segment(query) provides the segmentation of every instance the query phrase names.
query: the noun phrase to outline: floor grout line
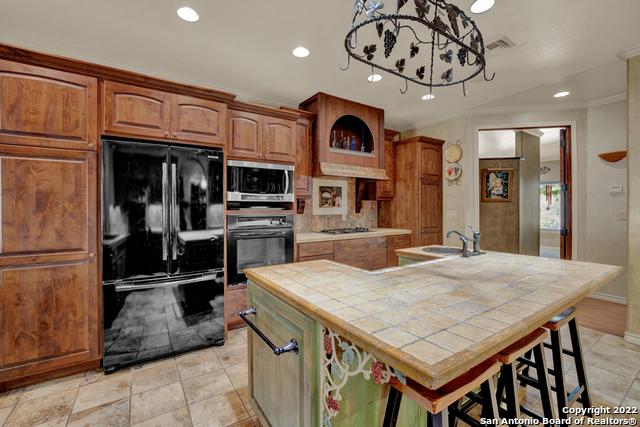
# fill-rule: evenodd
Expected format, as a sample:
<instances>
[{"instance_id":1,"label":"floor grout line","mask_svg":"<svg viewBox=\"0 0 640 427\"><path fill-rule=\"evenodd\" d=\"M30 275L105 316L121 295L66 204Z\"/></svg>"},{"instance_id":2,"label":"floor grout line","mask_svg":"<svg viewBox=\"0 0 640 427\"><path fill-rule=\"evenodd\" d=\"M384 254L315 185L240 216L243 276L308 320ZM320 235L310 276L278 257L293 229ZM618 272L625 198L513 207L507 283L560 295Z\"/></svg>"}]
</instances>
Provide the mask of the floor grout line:
<instances>
[{"instance_id":1,"label":"floor grout line","mask_svg":"<svg viewBox=\"0 0 640 427\"><path fill-rule=\"evenodd\" d=\"M178 358L174 357L174 361L176 365L176 368L180 382L181 389L182 391L185 402L185 406L186 406L190 424L193 426L193 420L191 414L191 410L184 388L182 376L180 372L180 370L177 359ZM217 358L215 354L213 355Z\"/></svg>"},{"instance_id":2,"label":"floor grout line","mask_svg":"<svg viewBox=\"0 0 640 427\"><path fill-rule=\"evenodd\" d=\"M71 406L71 412L70 410L68 417L67 415L67 420L65 424L65 426L68 426L72 413L73 415L73 410L75 407L76 402L79 394L80 386L81 385L78 385L74 399L73 403ZM82 375L82 378L84 378L84 372Z\"/></svg>"}]
</instances>

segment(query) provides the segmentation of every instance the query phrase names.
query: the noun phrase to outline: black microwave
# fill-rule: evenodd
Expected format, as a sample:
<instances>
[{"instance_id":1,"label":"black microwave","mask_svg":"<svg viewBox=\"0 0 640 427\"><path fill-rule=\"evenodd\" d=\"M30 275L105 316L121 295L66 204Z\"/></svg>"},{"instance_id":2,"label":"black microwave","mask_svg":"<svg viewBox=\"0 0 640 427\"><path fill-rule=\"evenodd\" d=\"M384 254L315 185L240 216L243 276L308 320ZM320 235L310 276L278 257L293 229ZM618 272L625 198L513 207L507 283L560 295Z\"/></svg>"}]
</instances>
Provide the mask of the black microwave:
<instances>
[{"instance_id":1,"label":"black microwave","mask_svg":"<svg viewBox=\"0 0 640 427\"><path fill-rule=\"evenodd\" d=\"M229 160L227 164L227 202L294 202L294 166L292 165Z\"/></svg>"}]
</instances>

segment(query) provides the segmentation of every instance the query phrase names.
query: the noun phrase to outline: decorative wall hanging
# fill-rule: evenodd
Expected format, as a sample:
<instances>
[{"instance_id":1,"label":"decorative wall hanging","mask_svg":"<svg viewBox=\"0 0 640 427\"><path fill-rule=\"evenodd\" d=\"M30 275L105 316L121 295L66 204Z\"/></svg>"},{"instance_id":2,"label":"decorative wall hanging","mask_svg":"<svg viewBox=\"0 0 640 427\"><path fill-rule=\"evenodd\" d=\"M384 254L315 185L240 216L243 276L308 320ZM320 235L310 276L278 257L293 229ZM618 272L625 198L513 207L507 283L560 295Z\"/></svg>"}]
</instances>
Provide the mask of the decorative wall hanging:
<instances>
[{"instance_id":1,"label":"decorative wall hanging","mask_svg":"<svg viewBox=\"0 0 640 427\"><path fill-rule=\"evenodd\" d=\"M378 69L404 79L405 86L401 93L407 93L409 81L428 88L426 99L432 99L433 88L461 84L466 97L466 82L482 73L485 80L490 81L495 75L490 78L486 75L485 47L482 35L474 21L470 18L458 7L443 0L400 0L390 1L391 5L385 9L384 2L372 0L356 0L351 27L346 35L344 44L348 55L348 63L342 70L349 68L351 58L371 66L371 70Z\"/></svg>"},{"instance_id":2,"label":"decorative wall hanging","mask_svg":"<svg viewBox=\"0 0 640 427\"><path fill-rule=\"evenodd\" d=\"M463 171L461 164L459 162L464 154L461 146L462 142L458 140L455 142L450 142L446 143L444 153L445 160L449 163L446 168L446 173L447 183L449 186L456 185L460 185Z\"/></svg>"},{"instance_id":3,"label":"decorative wall hanging","mask_svg":"<svg viewBox=\"0 0 640 427\"><path fill-rule=\"evenodd\" d=\"M315 178L313 181L313 192L312 196L313 204L313 215L341 215L346 216L348 212L348 182L345 180L332 180Z\"/></svg>"},{"instance_id":4,"label":"decorative wall hanging","mask_svg":"<svg viewBox=\"0 0 640 427\"><path fill-rule=\"evenodd\" d=\"M481 194L481 202L510 202L512 198L512 193L511 186L513 182L513 169L509 168L493 168L489 169L482 169Z\"/></svg>"},{"instance_id":5,"label":"decorative wall hanging","mask_svg":"<svg viewBox=\"0 0 640 427\"><path fill-rule=\"evenodd\" d=\"M540 168L540 176L545 175L551 171L551 170L552 169L545 165Z\"/></svg>"}]
</instances>

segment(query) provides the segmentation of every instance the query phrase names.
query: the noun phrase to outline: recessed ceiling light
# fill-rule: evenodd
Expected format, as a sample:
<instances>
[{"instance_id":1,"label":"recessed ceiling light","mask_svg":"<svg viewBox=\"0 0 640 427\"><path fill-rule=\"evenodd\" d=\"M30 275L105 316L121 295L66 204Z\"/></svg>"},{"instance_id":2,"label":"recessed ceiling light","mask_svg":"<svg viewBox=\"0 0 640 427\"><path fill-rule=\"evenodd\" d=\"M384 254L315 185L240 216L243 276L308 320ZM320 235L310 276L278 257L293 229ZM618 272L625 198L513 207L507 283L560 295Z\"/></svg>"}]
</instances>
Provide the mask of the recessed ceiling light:
<instances>
[{"instance_id":1,"label":"recessed ceiling light","mask_svg":"<svg viewBox=\"0 0 640 427\"><path fill-rule=\"evenodd\" d=\"M382 76L374 73L369 76L368 77L368 81L371 82L377 82L381 80L382 80Z\"/></svg>"},{"instance_id":2,"label":"recessed ceiling light","mask_svg":"<svg viewBox=\"0 0 640 427\"><path fill-rule=\"evenodd\" d=\"M571 94L570 93L569 91L561 91L553 95L556 98L560 98L565 97Z\"/></svg>"},{"instance_id":3,"label":"recessed ceiling light","mask_svg":"<svg viewBox=\"0 0 640 427\"><path fill-rule=\"evenodd\" d=\"M493 7L495 3L495 0L476 0L471 6L470 11L475 14L478 14L483 13L487 11Z\"/></svg>"},{"instance_id":4,"label":"recessed ceiling light","mask_svg":"<svg viewBox=\"0 0 640 427\"><path fill-rule=\"evenodd\" d=\"M189 7L180 7L177 11L177 15L182 19L188 22L196 22L199 20L199 16L197 12L193 9Z\"/></svg>"},{"instance_id":5,"label":"recessed ceiling light","mask_svg":"<svg viewBox=\"0 0 640 427\"><path fill-rule=\"evenodd\" d=\"M300 46L293 49L292 54L297 57L300 58L304 58L308 56L309 56L310 52L308 49L302 46Z\"/></svg>"},{"instance_id":6,"label":"recessed ceiling light","mask_svg":"<svg viewBox=\"0 0 640 427\"><path fill-rule=\"evenodd\" d=\"M422 100L429 101L435 99L435 95L431 94L427 94L423 96L422 95Z\"/></svg>"}]
</instances>

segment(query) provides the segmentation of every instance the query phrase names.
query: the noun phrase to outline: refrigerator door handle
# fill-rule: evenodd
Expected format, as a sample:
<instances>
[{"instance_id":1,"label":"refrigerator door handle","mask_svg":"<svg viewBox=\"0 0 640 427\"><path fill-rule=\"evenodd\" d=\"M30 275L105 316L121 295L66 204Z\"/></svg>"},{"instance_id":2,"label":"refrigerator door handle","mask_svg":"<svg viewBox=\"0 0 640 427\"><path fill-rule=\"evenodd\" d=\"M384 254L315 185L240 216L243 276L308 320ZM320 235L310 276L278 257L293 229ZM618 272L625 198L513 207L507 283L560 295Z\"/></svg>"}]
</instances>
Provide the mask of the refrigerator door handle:
<instances>
[{"instance_id":1,"label":"refrigerator door handle","mask_svg":"<svg viewBox=\"0 0 640 427\"><path fill-rule=\"evenodd\" d=\"M167 163L163 161L162 166L162 253L163 261L166 261L168 257L168 253L167 218L169 214L168 210L167 201L167 190L168 184L167 167Z\"/></svg>"},{"instance_id":2,"label":"refrigerator door handle","mask_svg":"<svg viewBox=\"0 0 640 427\"><path fill-rule=\"evenodd\" d=\"M171 229L172 227L172 260L177 260L177 236L179 228L179 221L177 205L177 184L176 163L172 163L171 166L172 179L171 196L171 202L173 223Z\"/></svg>"}]
</instances>

